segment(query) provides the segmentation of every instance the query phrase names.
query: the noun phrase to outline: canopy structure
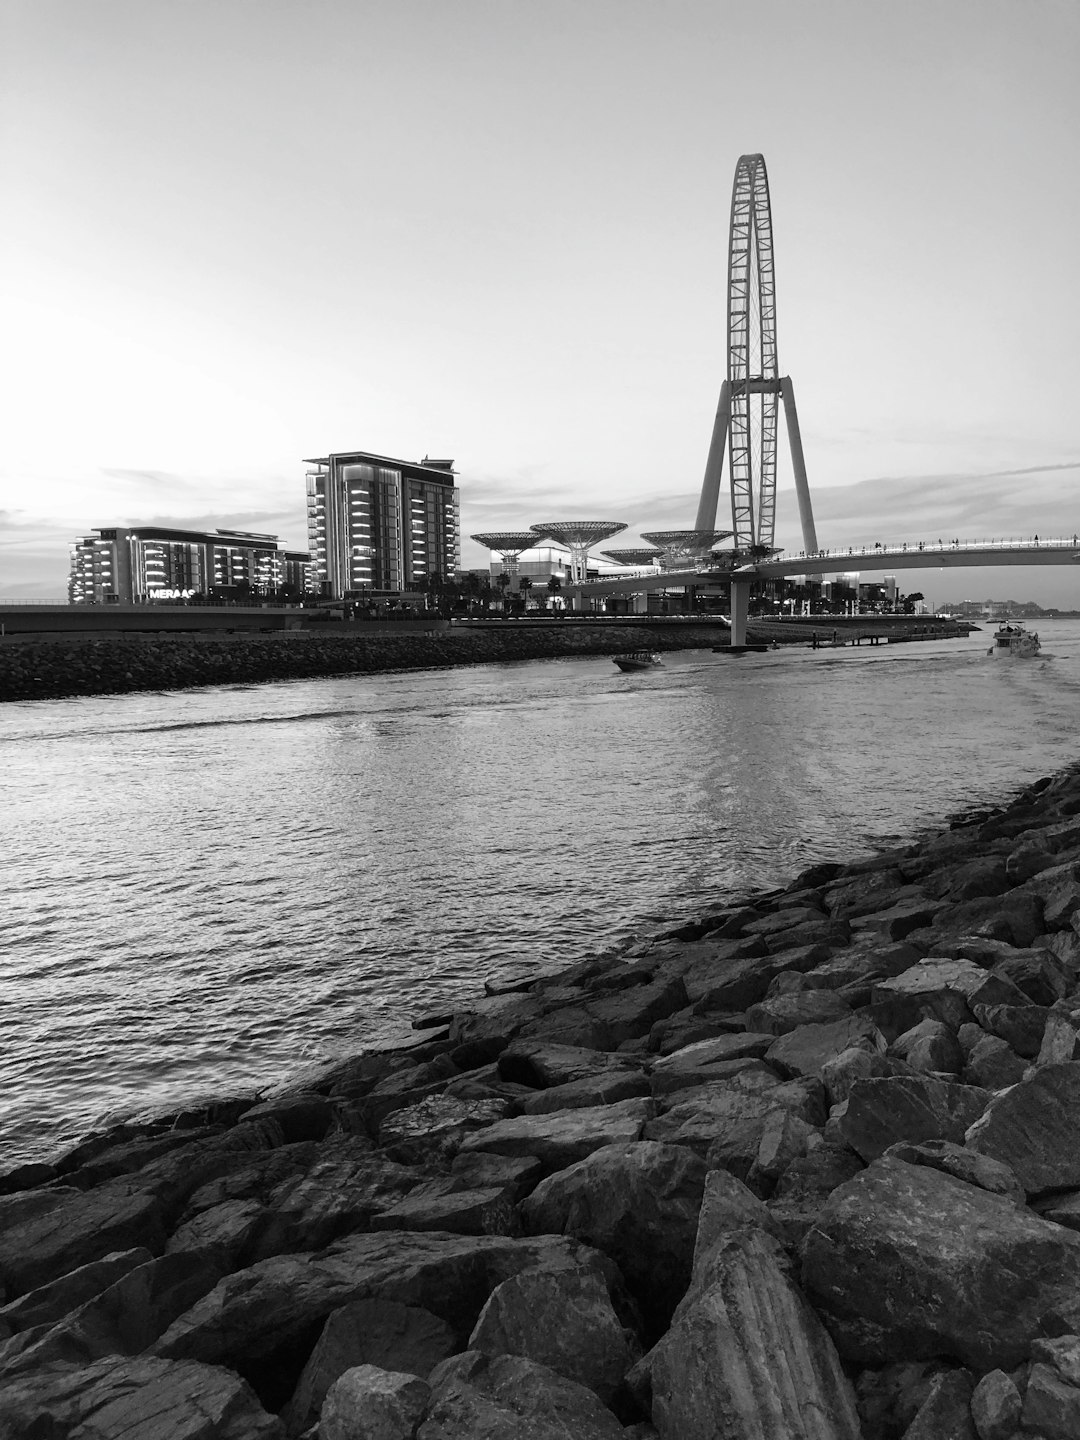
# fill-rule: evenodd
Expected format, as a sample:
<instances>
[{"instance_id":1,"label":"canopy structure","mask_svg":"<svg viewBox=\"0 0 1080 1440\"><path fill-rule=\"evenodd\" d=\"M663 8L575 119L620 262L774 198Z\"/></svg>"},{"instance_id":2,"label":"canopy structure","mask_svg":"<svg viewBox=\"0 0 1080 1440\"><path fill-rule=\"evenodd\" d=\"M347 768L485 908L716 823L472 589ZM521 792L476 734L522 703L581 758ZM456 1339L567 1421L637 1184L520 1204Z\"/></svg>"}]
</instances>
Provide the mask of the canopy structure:
<instances>
[{"instance_id":1,"label":"canopy structure","mask_svg":"<svg viewBox=\"0 0 1080 1440\"><path fill-rule=\"evenodd\" d=\"M661 563L664 569L678 569L691 568L708 556L714 545L731 536L733 532L707 529L660 531L644 534L642 538L662 550Z\"/></svg>"},{"instance_id":2,"label":"canopy structure","mask_svg":"<svg viewBox=\"0 0 1080 1440\"><path fill-rule=\"evenodd\" d=\"M595 520L565 520L533 525L534 543L543 538L550 538L567 547L571 554L571 584L583 584L587 582L587 561L589 550L611 536L627 529L626 523Z\"/></svg>"},{"instance_id":3,"label":"canopy structure","mask_svg":"<svg viewBox=\"0 0 1080 1440\"><path fill-rule=\"evenodd\" d=\"M518 532L488 532L473 534L470 538L477 543L500 555L504 573L511 577L516 577L518 573L518 561L522 552L536 545L537 537L531 530Z\"/></svg>"},{"instance_id":4,"label":"canopy structure","mask_svg":"<svg viewBox=\"0 0 1080 1440\"><path fill-rule=\"evenodd\" d=\"M653 547L632 547L621 549L607 549L599 552L605 557L620 565L638 567L646 565L659 564L662 558L662 552Z\"/></svg>"}]
</instances>

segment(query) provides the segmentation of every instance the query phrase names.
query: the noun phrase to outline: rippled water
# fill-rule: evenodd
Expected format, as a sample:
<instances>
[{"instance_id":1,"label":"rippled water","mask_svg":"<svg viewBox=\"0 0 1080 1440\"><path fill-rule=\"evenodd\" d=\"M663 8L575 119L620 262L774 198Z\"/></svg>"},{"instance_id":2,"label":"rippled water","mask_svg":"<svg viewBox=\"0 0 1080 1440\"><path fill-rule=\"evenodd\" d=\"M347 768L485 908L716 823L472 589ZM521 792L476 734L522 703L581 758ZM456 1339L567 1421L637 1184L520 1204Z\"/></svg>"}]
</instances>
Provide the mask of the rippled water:
<instances>
[{"instance_id":1,"label":"rippled water","mask_svg":"<svg viewBox=\"0 0 1080 1440\"><path fill-rule=\"evenodd\" d=\"M986 657L987 632L959 641L827 651L787 650L735 660L698 650L670 655L661 671L623 677L607 659L581 659L170 693L38 702L0 706L0 841L5 891L0 916L0 1167L54 1151L103 1120L265 1084L296 1064L404 1036L415 1013L476 994L483 979L530 965L542 970L690 917L734 890L783 882L815 859L849 858L969 805L990 801L1077 758L1076 718L1080 695L1080 624L1040 622L1044 654L1029 662Z\"/></svg>"}]
</instances>

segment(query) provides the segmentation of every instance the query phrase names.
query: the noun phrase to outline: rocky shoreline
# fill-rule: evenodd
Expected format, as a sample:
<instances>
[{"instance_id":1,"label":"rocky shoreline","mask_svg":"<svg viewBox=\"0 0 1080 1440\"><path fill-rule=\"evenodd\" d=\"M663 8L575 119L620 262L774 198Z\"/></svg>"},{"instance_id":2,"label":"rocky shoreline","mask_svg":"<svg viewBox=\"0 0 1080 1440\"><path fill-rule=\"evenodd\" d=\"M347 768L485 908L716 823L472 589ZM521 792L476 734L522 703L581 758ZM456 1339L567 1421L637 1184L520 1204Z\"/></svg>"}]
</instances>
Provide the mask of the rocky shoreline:
<instances>
[{"instance_id":1,"label":"rocky shoreline","mask_svg":"<svg viewBox=\"0 0 1080 1440\"><path fill-rule=\"evenodd\" d=\"M91 1137L52 1164L26 1165L0 1176L0 1433L8 1440L357 1440L649 1440L1035 1440L1074 1440L1080 1433L1080 767L1032 785L1003 808L965 816L920 842L849 865L816 865L783 889L730 901L663 938L480 997L467 1011L419 1018L413 1048L370 1052L292 1077L258 1097L237 1097Z\"/></svg>"},{"instance_id":2,"label":"rocky shoreline","mask_svg":"<svg viewBox=\"0 0 1080 1440\"><path fill-rule=\"evenodd\" d=\"M695 621L654 625L566 622L445 629L430 633L404 633L401 625L389 625L384 633L324 633L329 628L273 634L116 636L43 639L23 638L0 646L0 701L17 701L327 677L513 661L611 654L645 648L663 651L727 644L728 627ZM805 644L816 630L812 624L762 622L752 627L751 638L766 642ZM954 638L966 630L944 621L921 620L913 624L888 627L911 639ZM837 620L847 643L883 630L869 619L865 623Z\"/></svg>"}]
</instances>

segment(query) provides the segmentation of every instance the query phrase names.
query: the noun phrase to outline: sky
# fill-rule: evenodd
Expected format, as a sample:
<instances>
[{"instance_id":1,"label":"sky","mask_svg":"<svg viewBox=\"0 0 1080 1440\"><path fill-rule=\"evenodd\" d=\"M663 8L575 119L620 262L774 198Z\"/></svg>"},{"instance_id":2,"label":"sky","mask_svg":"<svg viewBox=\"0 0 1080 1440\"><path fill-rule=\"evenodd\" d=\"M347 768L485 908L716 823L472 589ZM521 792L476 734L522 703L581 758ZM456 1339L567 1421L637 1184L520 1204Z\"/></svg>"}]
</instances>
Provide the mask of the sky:
<instances>
[{"instance_id":1,"label":"sky","mask_svg":"<svg viewBox=\"0 0 1080 1440\"><path fill-rule=\"evenodd\" d=\"M0 246L2 409L0 432L0 598L64 595L70 542L96 525L154 523L267 530L305 548L304 459L357 448L410 459L454 457L461 491L464 564L486 563L469 533L571 517L626 521L625 545L645 530L692 526L725 359L727 233L732 177L740 153L764 153L772 192L780 368L794 383L821 545L1067 533L1080 529L1080 266L1080 5L1068 0L556 0L5 0L0 10ZM1080 608L1080 569L905 573L933 601L1004 596ZM776 543L802 548L789 463L781 456Z\"/></svg>"}]
</instances>

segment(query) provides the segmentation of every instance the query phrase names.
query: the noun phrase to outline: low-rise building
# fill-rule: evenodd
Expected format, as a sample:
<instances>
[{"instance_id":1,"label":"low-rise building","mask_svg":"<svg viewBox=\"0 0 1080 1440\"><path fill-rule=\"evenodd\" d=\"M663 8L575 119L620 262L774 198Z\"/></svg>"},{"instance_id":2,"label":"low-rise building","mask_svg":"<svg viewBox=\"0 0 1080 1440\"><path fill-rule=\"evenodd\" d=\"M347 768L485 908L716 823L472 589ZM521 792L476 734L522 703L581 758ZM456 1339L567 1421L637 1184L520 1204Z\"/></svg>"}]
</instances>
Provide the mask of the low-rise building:
<instances>
[{"instance_id":1,"label":"low-rise building","mask_svg":"<svg viewBox=\"0 0 1080 1440\"><path fill-rule=\"evenodd\" d=\"M204 531L155 526L97 527L94 533L78 539L71 548L69 600L70 604L143 603L216 597L233 599L301 596L311 590L310 558L305 552L280 550L276 535L238 531Z\"/></svg>"}]
</instances>

